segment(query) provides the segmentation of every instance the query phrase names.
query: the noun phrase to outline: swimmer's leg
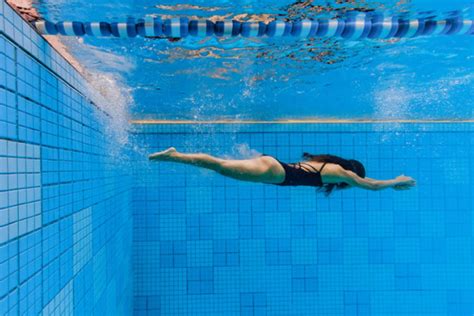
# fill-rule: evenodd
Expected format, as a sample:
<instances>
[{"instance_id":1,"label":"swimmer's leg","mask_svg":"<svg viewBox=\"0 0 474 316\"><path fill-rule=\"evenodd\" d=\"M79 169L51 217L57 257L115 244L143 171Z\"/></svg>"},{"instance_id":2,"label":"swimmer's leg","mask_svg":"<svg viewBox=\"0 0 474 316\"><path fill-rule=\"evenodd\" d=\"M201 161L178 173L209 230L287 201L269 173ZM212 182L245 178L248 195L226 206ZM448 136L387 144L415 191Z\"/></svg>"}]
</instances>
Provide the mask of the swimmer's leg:
<instances>
[{"instance_id":1,"label":"swimmer's leg","mask_svg":"<svg viewBox=\"0 0 474 316\"><path fill-rule=\"evenodd\" d=\"M258 157L253 159L237 160L228 160L219 158L206 154L201 153L191 154L178 153L175 148L172 147L164 151L155 153L149 156L149 160L168 161L187 164L209 169L217 172L225 176L239 180L246 181L270 183L281 183L284 179L284 170L274 158L268 156Z\"/></svg>"}]
</instances>

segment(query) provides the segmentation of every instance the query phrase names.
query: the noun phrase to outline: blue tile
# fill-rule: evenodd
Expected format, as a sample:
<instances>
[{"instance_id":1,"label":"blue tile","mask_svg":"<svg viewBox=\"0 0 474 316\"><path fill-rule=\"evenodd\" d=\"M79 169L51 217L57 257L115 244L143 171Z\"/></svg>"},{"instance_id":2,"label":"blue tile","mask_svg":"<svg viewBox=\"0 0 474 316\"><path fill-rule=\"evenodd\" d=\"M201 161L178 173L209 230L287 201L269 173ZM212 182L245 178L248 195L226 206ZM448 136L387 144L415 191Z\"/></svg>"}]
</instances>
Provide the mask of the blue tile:
<instances>
[{"instance_id":1,"label":"blue tile","mask_svg":"<svg viewBox=\"0 0 474 316\"><path fill-rule=\"evenodd\" d=\"M176 254L186 254L187 250L187 246L185 242L181 241L176 241L174 242L173 243L173 253Z\"/></svg>"},{"instance_id":2,"label":"blue tile","mask_svg":"<svg viewBox=\"0 0 474 316\"><path fill-rule=\"evenodd\" d=\"M305 266L303 265L293 265L292 268L292 277L295 278L305 278Z\"/></svg>"},{"instance_id":3,"label":"blue tile","mask_svg":"<svg viewBox=\"0 0 474 316\"><path fill-rule=\"evenodd\" d=\"M240 316L254 316L254 311L253 307L241 307L240 312Z\"/></svg>"},{"instance_id":4,"label":"blue tile","mask_svg":"<svg viewBox=\"0 0 474 316\"><path fill-rule=\"evenodd\" d=\"M254 296L254 306L259 306L259 307L268 305L267 304L267 297L265 293L256 293L252 296Z\"/></svg>"},{"instance_id":5,"label":"blue tile","mask_svg":"<svg viewBox=\"0 0 474 316\"><path fill-rule=\"evenodd\" d=\"M265 243L265 250L268 252L278 252L279 250L279 240L277 239L267 239Z\"/></svg>"},{"instance_id":6,"label":"blue tile","mask_svg":"<svg viewBox=\"0 0 474 316\"><path fill-rule=\"evenodd\" d=\"M200 294L212 294L214 292L213 281L205 281L201 282Z\"/></svg>"},{"instance_id":7,"label":"blue tile","mask_svg":"<svg viewBox=\"0 0 474 316\"><path fill-rule=\"evenodd\" d=\"M259 306L254 308L254 314L252 315L257 316L266 316L267 314L266 307L261 307Z\"/></svg>"},{"instance_id":8,"label":"blue tile","mask_svg":"<svg viewBox=\"0 0 474 316\"><path fill-rule=\"evenodd\" d=\"M213 245L215 254L216 253L226 253L226 240L214 240Z\"/></svg>"},{"instance_id":9,"label":"blue tile","mask_svg":"<svg viewBox=\"0 0 474 316\"><path fill-rule=\"evenodd\" d=\"M279 253L275 252L267 252L265 255L266 260L266 264L269 265L278 265L279 263Z\"/></svg>"},{"instance_id":10,"label":"blue tile","mask_svg":"<svg viewBox=\"0 0 474 316\"><path fill-rule=\"evenodd\" d=\"M199 281L188 281L187 290L189 295L190 294L201 294L201 282Z\"/></svg>"},{"instance_id":11,"label":"blue tile","mask_svg":"<svg viewBox=\"0 0 474 316\"><path fill-rule=\"evenodd\" d=\"M238 253L228 253L226 257L226 260L227 266L238 266L240 261L240 257Z\"/></svg>"},{"instance_id":12,"label":"blue tile","mask_svg":"<svg viewBox=\"0 0 474 316\"><path fill-rule=\"evenodd\" d=\"M203 280L212 280L214 279L213 274L214 272L212 268L204 267L202 267L200 273L200 279Z\"/></svg>"},{"instance_id":13,"label":"blue tile","mask_svg":"<svg viewBox=\"0 0 474 316\"><path fill-rule=\"evenodd\" d=\"M241 293L240 296L240 303L241 307L253 307L254 305L253 294L251 293Z\"/></svg>"},{"instance_id":14,"label":"blue tile","mask_svg":"<svg viewBox=\"0 0 474 316\"><path fill-rule=\"evenodd\" d=\"M227 240L226 243L226 251L228 252L235 253L239 252L239 240Z\"/></svg>"},{"instance_id":15,"label":"blue tile","mask_svg":"<svg viewBox=\"0 0 474 316\"><path fill-rule=\"evenodd\" d=\"M304 288L306 292L316 292L319 290L318 283L318 279L314 277L310 277L305 279L304 280Z\"/></svg>"},{"instance_id":16,"label":"blue tile","mask_svg":"<svg viewBox=\"0 0 474 316\"><path fill-rule=\"evenodd\" d=\"M304 278L298 279L300 278L293 278L292 281L292 291L295 292L305 292L305 280Z\"/></svg>"},{"instance_id":17,"label":"blue tile","mask_svg":"<svg viewBox=\"0 0 474 316\"><path fill-rule=\"evenodd\" d=\"M174 265L174 257L171 255L161 255L160 258L160 266L163 267L173 267Z\"/></svg>"},{"instance_id":18,"label":"blue tile","mask_svg":"<svg viewBox=\"0 0 474 316\"><path fill-rule=\"evenodd\" d=\"M226 254L224 253L215 253L213 256L213 262L214 266L226 266L227 264Z\"/></svg>"}]
</instances>

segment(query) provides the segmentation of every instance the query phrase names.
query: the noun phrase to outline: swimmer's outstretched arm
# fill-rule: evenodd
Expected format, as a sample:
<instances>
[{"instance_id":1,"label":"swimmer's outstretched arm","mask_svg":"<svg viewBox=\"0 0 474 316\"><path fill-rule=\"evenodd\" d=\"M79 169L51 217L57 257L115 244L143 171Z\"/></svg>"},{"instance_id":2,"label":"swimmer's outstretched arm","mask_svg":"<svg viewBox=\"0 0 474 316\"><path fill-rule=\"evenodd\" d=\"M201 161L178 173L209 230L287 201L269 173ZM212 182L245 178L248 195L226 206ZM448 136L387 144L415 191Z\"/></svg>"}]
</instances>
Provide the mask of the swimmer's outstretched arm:
<instances>
[{"instance_id":1,"label":"swimmer's outstretched arm","mask_svg":"<svg viewBox=\"0 0 474 316\"><path fill-rule=\"evenodd\" d=\"M367 177L363 178L360 177L355 173L338 166L334 173L335 175L331 182L343 182L347 183L353 187L357 187L369 190L380 190L388 188L392 188L396 190L406 190L416 185L416 181L412 178L407 176L401 175L394 179L386 180L380 180L368 178Z\"/></svg>"}]
</instances>

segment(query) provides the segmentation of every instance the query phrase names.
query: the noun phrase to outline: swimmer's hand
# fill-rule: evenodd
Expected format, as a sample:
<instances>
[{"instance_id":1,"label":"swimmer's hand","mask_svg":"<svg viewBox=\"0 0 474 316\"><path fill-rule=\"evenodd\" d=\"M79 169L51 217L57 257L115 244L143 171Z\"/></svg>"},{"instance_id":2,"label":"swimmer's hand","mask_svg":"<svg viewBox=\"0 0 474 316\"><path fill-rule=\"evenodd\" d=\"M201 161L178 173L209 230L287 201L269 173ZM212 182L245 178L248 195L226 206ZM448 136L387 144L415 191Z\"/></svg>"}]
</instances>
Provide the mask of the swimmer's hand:
<instances>
[{"instance_id":1,"label":"swimmer's hand","mask_svg":"<svg viewBox=\"0 0 474 316\"><path fill-rule=\"evenodd\" d=\"M416 185L416 181L412 178L404 175L401 175L395 178L395 182L397 182L391 187L395 190L407 190Z\"/></svg>"}]
</instances>

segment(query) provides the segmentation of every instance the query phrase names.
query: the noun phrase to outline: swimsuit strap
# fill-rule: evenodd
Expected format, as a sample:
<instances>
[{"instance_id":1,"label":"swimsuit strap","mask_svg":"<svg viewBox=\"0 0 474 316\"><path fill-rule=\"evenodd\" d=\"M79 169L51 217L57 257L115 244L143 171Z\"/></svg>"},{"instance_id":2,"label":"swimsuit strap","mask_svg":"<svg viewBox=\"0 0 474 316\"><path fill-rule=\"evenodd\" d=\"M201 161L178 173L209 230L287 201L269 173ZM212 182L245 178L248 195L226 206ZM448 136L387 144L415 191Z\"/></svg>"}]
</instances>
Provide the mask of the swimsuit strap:
<instances>
[{"instance_id":1,"label":"swimsuit strap","mask_svg":"<svg viewBox=\"0 0 474 316\"><path fill-rule=\"evenodd\" d=\"M314 170L315 173L319 173L321 171L319 171L314 167L310 164L306 163L302 163L306 166L309 167ZM297 163L300 165L301 165L301 163Z\"/></svg>"},{"instance_id":2,"label":"swimsuit strap","mask_svg":"<svg viewBox=\"0 0 474 316\"><path fill-rule=\"evenodd\" d=\"M298 162L297 164L299 168L304 170L301 166L303 163L305 167L306 166L309 167L314 170L314 172L318 173L322 173L321 172L325 166L326 166L327 162L324 162L320 169L319 170L319 171L313 166L312 165L308 163L304 163L304 162L302 163Z\"/></svg>"},{"instance_id":3,"label":"swimsuit strap","mask_svg":"<svg viewBox=\"0 0 474 316\"><path fill-rule=\"evenodd\" d=\"M319 171L321 174L321 172L327 163L328 162L324 162L322 166Z\"/></svg>"}]
</instances>

